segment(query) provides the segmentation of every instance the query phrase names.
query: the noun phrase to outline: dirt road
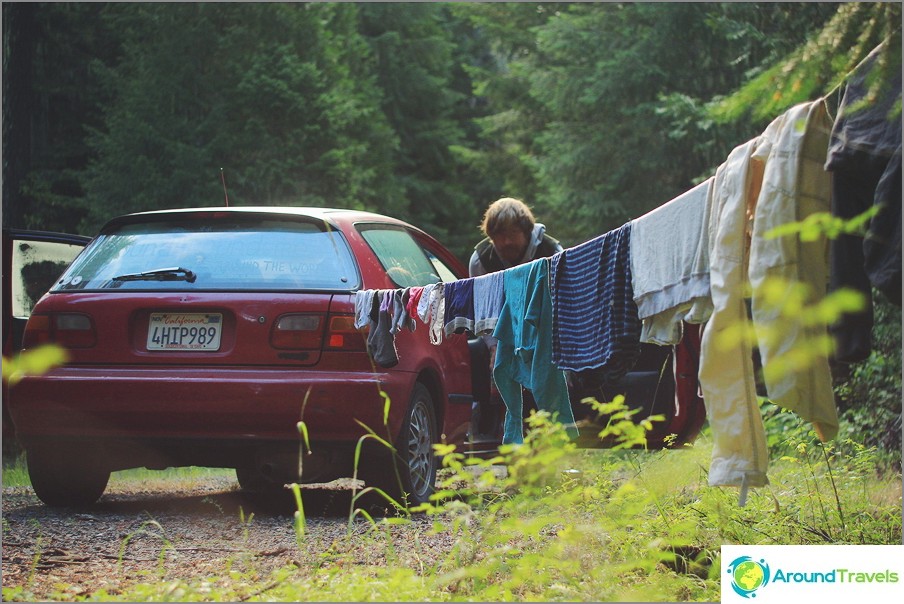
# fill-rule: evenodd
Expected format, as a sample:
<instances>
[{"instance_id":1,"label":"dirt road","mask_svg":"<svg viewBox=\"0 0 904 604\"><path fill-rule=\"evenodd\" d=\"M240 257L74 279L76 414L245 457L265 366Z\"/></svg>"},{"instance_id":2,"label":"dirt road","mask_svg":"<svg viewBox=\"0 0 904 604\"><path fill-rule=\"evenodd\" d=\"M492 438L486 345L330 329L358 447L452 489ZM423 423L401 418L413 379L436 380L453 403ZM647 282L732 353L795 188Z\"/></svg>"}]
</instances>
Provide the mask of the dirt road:
<instances>
[{"instance_id":1,"label":"dirt road","mask_svg":"<svg viewBox=\"0 0 904 604\"><path fill-rule=\"evenodd\" d=\"M112 484L98 504L84 510L62 510L45 507L28 488L19 487L3 489L2 580L3 589L21 587L24 591L18 598L29 600L69 600L99 592L120 593L133 584L215 578L233 570L264 579L273 570L291 564L301 567L324 563L325 555L346 557L358 564L382 564L384 550L363 537L370 525L362 521L348 532L348 491L306 491L306 533L300 547L293 526L295 507L290 495L280 501L250 499L238 491L234 480L207 479L201 484L139 488ZM418 564L423 564L424 551L440 557L452 545L449 536L430 534L431 520L420 515L409 525L391 528L397 552L412 551L405 544L418 539Z\"/></svg>"}]
</instances>

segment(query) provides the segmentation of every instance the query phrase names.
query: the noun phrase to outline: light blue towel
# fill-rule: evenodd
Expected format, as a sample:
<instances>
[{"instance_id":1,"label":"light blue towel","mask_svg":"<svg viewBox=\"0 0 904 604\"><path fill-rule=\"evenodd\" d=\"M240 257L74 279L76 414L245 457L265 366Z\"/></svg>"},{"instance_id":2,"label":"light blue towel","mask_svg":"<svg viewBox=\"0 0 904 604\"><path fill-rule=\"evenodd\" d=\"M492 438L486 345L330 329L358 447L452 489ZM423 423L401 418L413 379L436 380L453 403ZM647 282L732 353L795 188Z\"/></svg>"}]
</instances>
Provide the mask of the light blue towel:
<instances>
[{"instance_id":1,"label":"light blue towel","mask_svg":"<svg viewBox=\"0 0 904 604\"><path fill-rule=\"evenodd\" d=\"M491 334L494 330L503 305L504 295L504 271L499 271L474 278L474 333L478 335Z\"/></svg>"},{"instance_id":2,"label":"light blue towel","mask_svg":"<svg viewBox=\"0 0 904 604\"><path fill-rule=\"evenodd\" d=\"M564 372L556 368L552 361L552 311L548 285L548 260L544 258L503 271L504 301L493 335L498 341L493 377L506 406L503 443L523 443L523 409L522 386L531 390L539 410L549 411L559 422L565 423L572 438L578 435L570 402Z\"/></svg>"}]
</instances>

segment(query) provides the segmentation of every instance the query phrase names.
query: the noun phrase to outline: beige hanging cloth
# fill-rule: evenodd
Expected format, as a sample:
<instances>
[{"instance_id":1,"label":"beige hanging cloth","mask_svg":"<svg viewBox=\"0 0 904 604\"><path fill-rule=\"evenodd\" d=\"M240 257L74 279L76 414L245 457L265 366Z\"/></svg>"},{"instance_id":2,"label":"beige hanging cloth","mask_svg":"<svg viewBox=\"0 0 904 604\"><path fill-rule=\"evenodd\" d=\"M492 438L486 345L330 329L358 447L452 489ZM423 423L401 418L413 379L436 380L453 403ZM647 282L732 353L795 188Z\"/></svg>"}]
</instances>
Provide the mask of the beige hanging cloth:
<instances>
[{"instance_id":1,"label":"beige hanging cloth","mask_svg":"<svg viewBox=\"0 0 904 604\"><path fill-rule=\"evenodd\" d=\"M825 296L827 277L827 247L824 237L803 244L796 235L771 239L764 235L778 225L802 220L814 212L829 211L830 177L823 169L831 125L823 100L795 106L772 122L761 136L734 149L713 179L709 233L713 314L704 331L701 347L700 380L715 445L708 479L711 486L740 486L743 506L748 488L767 485L768 454L764 427L756 395L751 342L745 341L726 350L717 344L724 330L749 323L745 300L748 284L753 287L752 316L764 369L787 363L780 355L800 345L805 337L823 334L826 326L782 323L781 338L766 337L777 322L779 311L770 305L760 289L767 277L781 277L789 288L802 283L811 289L811 302L817 302ZM790 372L767 373L766 386L770 399L811 421L820 439L832 438L837 432L838 422L827 358L824 354L813 357L807 365Z\"/></svg>"},{"instance_id":2,"label":"beige hanging cloth","mask_svg":"<svg viewBox=\"0 0 904 604\"><path fill-rule=\"evenodd\" d=\"M803 284L809 292L807 304L816 304L825 297L828 283L828 242L823 234L813 241L803 242L797 234L770 238L765 235L776 226L800 221L817 212L830 213L831 176L824 168L832 126L825 103L821 100L795 106L773 122L758 139L752 160L764 163L763 183L758 198L754 215L749 274L752 290L752 314L769 398L781 406L795 412L811 423L821 442L834 438L838 431L838 418L827 354L816 352L812 347L820 340L830 343L826 324L804 325L799 315L791 320L780 317L780 307L767 301L761 287L767 279L778 278L787 283L777 294L788 300L795 284ZM788 352L810 349L812 354L802 359L802 366L796 368ZM777 327L780 338L774 338Z\"/></svg>"},{"instance_id":3,"label":"beige hanging cloth","mask_svg":"<svg viewBox=\"0 0 904 604\"><path fill-rule=\"evenodd\" d=\"M708 482L712 486L737 486L742 488L741 504L746 497L747 488L767 485L768 454L763 423L756 395L751 344L744 342L725 350L718 345L721 334L748 319L745 300L748 246L747 235L748 209L759 190L759 180L751 170L751 157L757 141L753 140L735 148L717 170L711 189L711 219L709 227L710 263L710 283L713 306L712 316L705 326L702 338L699 377L713 438L713 449Z\"/></svg>"}]
</instances>

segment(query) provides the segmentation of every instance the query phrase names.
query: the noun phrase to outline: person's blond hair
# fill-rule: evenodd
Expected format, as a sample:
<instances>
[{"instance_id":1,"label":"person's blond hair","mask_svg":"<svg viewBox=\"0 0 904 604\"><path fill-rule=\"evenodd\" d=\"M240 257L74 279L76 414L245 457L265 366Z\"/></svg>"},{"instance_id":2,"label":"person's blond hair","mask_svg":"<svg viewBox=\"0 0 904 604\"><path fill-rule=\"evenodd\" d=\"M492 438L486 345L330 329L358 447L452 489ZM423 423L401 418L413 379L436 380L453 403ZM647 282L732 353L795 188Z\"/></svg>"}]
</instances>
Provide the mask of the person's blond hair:
<instances>
[{"instance_id":1,"label":"person's blond hair","mask_svg":"<svg viewBox=\"0 0 904 604\"><path fill-rule=\"evenodd\" d=\"M485 213L481 225L481 229L483 233L491 238L496 234L514 227L518 228L527 234L531 233L535 224L535 219L529 207L523 201L510 197L503 197L489 205Z\"/></svg>"}]
</instances>

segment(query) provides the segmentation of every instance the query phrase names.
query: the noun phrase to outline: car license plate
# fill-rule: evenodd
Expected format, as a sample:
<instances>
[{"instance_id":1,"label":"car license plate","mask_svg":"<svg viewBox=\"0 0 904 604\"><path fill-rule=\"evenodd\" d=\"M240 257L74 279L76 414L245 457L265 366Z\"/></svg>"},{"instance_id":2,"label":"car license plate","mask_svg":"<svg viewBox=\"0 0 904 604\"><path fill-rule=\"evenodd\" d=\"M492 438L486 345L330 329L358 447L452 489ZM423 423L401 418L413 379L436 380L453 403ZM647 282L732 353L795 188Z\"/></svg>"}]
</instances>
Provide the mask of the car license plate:
<instances>
[{"instance_id":1,"label":"car license plate","mask_svg":"<svg viewBox=\"0 0 904 604\"><path fill-rule=\"evenodd\" d=\"M222 329L222 315L215 313L151 313L147 337L147 349L157 351L219 351Z\"/></svg>"}]
</instances>

